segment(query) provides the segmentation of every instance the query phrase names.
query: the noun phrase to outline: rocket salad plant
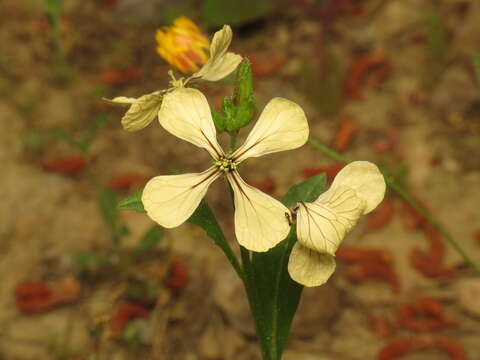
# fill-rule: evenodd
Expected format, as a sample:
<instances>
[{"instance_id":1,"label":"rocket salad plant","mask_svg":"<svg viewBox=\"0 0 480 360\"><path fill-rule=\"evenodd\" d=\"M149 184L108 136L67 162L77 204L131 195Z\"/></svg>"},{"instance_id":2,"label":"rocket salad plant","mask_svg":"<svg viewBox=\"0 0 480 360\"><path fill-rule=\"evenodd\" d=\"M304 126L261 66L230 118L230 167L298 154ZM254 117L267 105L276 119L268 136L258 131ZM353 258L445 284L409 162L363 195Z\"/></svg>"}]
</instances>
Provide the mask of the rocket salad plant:
<instances>
[{"instance_id":1,"label":"rocket salad plant","mask_svg":"<svg viewBox=\"0 0 480 360\"><path fill-rule=\"evenodd\" d=\"M245 286L263 358L267 360L280 360L287 341L290 328L304 286L318 286L324 284L334 272L335 266L334 254L344 237L356 224L361 215L372 211L383 199L386 187L384 177L373 163L362 161L351 162L339 173L328 191L324 174L317 175L291 187L281 201L276 199L249 185L240 177L239 169L245 159L298 148L307 142L309 134L307 116L298 104L284 98L273 98L264 108L243 144L237 147L236 140L239 131L253 120L254 107L253 80L248 60L227 51L233 33L227 25L215 34L208 55L205 40L194 24L182 17L170 28L164 28L157 33L158 53L181 72L196 71L189 77L176 79L171 72L171 88L136 98L114 97L113 102L131 106L121 121L126 130L139 130L152 122L157 117L162 128L171 134L207 151L213 157L209 168L203 172L177 175L162 175L152 178L144 188L121 202L118 208L144 212L155 222L166 228L176 227L187 221L201 227L224 253ZM210 184L220 178L225 178L225 199L231 198L234 211L235 236L240 248L240 256L232 249L211 209L203 198ZM200 90L188 87L194 83L220 80L236 71L233 97L224 99L221 112L212 112L205 96ZM217 140L218 133L227 132L231 138L230 150L222 149Z\"/></svg>"}]
</instances>

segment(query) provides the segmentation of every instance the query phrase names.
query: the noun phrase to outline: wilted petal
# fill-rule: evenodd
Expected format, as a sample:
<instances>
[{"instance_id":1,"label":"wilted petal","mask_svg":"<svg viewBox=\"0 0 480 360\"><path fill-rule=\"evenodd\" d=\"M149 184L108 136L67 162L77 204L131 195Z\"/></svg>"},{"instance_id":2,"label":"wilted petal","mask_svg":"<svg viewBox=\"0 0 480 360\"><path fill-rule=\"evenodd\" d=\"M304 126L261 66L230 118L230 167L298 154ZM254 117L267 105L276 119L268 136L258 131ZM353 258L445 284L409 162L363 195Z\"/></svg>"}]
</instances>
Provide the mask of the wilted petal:
<instances>
[{"instance_id":1,"label":"wilted petal","mask_svg":"<svg viewBox=\"0 0 480 360\"><path fill-rule=\"evenodd\" d=\"M129 109L122 118L121 123L124 129L128 131L135 131L143 129L152 122L156 115L157 115L162 104L162 95L158 93L153 93L144 95L137 99L135 98L130 98L121 96L107 101L114 103L125 105L130 105Z\"/></svg>"},{"instance_id":2,"label":"wilted petal","mask_svg":"<svg viewBox=\"0 0 480 360\"><path fill-rule=\"evenodd\" d=\"M208 102L204 95L198 90L190 88L178 88L164 96L163 103L159 113L159 120L161 125L168 131L174 135L193 144L206 149L216 160L224 153L216 140L216 132Z\"/></svg>"},{"instance_id":3,"label":"wilted petal","mask_svg":"<svg viewBox=\"0 0 480 360\"><path fill-rule=\"evenodd\" d=\"M308 203L302 202L298 204L297 217L297 233L298 241L304 246L317 252L326 253L333 255L347 233L353 228L364 211L365 201L356 194L355 190L345 186L332 187L324 193L313 203Z\"/></svg>"},{"instance_id":4,"label":"wilted petal","mask_svg":"<svg viewBox=\"0 0 480 360\"><path fill-rule=\"evenodd\" d=\"M235 70L238 65L242 60L242 56L232 53L226 53L232 38L232 31L229 25L224 25L223 28L215 33L210 48L210 58L199 71L193 74L191 78L200 78L209 81L216 81L225 77Z\"/></svg>"},{"instance_id":5,"label":"wilted petal","mask_svg":"<svg viewBox=\"0 0 480 360\"><path fill-rule=\"evenodd\" d=\"M298 241L294 246L290 255L288 266L288 270L291 278L295 281L305 286L310 287L322 285L328 280L335 270L336 264L334 257L325 253L319 253L301 245Z\"/></svg>"},{"instance_id":6,"label":"wilted petal","mask_svg":"<svg viewBox=\"0 0 480 360\"><path fill-rule=\"evenodd\" d=\"M299 105L289 100L281 98L273 98L266 106L245 142L232 156L236 161L240 162L249 157L256 157L275 152L298 148L307 141L309 132L308 123L304 112Z\"/></svg>"},{"instance_id":7,"label":"wilted petal","mask_svg":"<svg viewBox=\"0 0 480 360\"><path fill-rule=\"evenodd\" d=\"M332 188L339 186L347 186L355 190L358 196L365 200L365 208L363 213L365 214L373 210L383 199L385 194L386 186L385 180L383 176L376 165L367 161L355 161L345 166L336 176L332 184Z\"/></svg>"},{"instance_id":8,"label":"wilted petal","mask_svg":"<svg viewBox=\"0 0 480 360\"><path fill-rule=\"evenodd\" d=\"M232 187L234 193L235 215L235 232L238 242L247 249L258 252L263 252L268 250L273 247L286 238L290 230L290 226L286 217L289 211L285 206L275 199L255 188L245 183L236 171L228 173L227 177Z\"/></svg>"},{"instance_id":9,"label":"wilted petal","mask_svg":"<svg viewBox=\"0 0 480 360\"><path fill-rule=\"evenodd\" d=\"M209 186L220 174L214 166L204 172L188 174L159 176L152 178L145 186L142 196L142 202L147 213L150 218L165 228L172 228L178 226L187 220L193 213L204 196Z\"/></svg>"}]
</instances>

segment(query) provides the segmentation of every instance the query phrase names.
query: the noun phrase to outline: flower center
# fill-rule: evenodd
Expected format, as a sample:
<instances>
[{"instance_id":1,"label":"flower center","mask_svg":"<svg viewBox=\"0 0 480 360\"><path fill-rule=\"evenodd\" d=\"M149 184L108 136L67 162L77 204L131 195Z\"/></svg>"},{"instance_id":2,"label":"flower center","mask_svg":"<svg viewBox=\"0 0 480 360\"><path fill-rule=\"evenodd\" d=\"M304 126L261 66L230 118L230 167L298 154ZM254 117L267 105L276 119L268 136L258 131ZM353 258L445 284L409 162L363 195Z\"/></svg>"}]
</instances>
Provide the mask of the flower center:
<instances>
[{"instance_id":1,"label":"flower center","mask_svg":"<svg viewBox=\"0 0 480 360\"><path fill-rule=\"evenodd\" d=\"M233 171L237 169L237 162L227 157L222 156L220 159L215 161L214 164L217 168L218 170L226 173L229 172Z\"/></svg>"}]
</instances>

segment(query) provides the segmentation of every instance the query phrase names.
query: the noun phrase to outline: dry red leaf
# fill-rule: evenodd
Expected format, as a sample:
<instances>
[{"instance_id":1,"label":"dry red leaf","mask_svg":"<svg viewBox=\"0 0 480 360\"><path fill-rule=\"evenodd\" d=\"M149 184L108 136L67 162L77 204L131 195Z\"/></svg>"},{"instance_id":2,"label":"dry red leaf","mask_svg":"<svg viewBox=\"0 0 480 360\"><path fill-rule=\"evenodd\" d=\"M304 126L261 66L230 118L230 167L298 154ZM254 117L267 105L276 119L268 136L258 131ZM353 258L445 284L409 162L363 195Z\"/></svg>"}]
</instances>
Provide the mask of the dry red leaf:
<instances>
[{"instance_id":1,"label":"dry red leaf","mask_svg":"<svg viewBox=\"0 0 480 360\"><path fill-rule=\"evenodd\" d=\"M396 339L388 343L381 349L378 355L378 360L393 360L401 357L406 354L429 348L436 348L444 352L450 356L451 360L467 360L466 353L457 341L453 339L445 337L424 338L412 337L405 338Z\"/></svg>"},{"instance_id":2,"label":"dry red leaf","mask_svg":"<svg viewBox=\"0 0 480 360\"><path fill-rule=\"evenodd\" d=\"M393 216L394 212L394 205L392 199L385 199L372 213L368 215L367 222L367 228L370 230L375 230L380 229L386 226L391 220Z\"/></svg>"},{"instance_id":3,"label":"dry red leaf","mask_svg":"<svg viewBox=\"0 0 480 360\"><path fill-rule=\"evenodd\" d=\"M389 284L393 291L398 292L400 289L400 285L399 280L397 276L391 267L383 263L377 262L361 262L350 266L345 270L345 274L348 279L354 282L362 282L368 280L376 280L385 282Z\"/></svg>"},{"instance_id":4,"label":"dry red leaf","mask_svg":"<svg viewBox=\"0 0 480 360\"><path fill-rule=\"evenodd\" d=\"M384 153L390 152L394 150L396 146L398 138L398 133L396 129L392 128L390 128L383 134L381 138L374 142L373 146L376 152L383 154Z\"/></svg>"},{"instance_id":5,"label":"dry red leaf","mask_svg":"<svg viewBox=\"0 0 480 360\"><path fill-rule=\"evenodd\" d=\"M128 173L123 173L112 177L108 182L108 187L114 190L130 190L134 188L140 187L146 183L146 178L135 173L126 172Z\"/></svg>"},{"instance_id":6,"label":"dry red leaf","mask_svg":"<svg viewBox=\"0 0 480 360\"><path fill-rule=\"evenodd\" d=\"M345 165L341 163L337 163L332 165L325 167L307 167L302 169L302 175L305 179L306 178L316 175L320 173L325 173L328 181L330 184L338 173Z\"/></svg>"},{"instance_id":7,"label":"dry red leaf","mask_svg":"<svg viewBox=\"0 0 480 360\"><path fill-rule=\"evenodd\" d=\"M453 326L454 322L445 318L443 305L438 300L430 298L420 298L410 303L404 304L397 310L397 322L398 326L402 327L414 332L429 331L447 328Z\"/></svg>"},{"instance_id":8,"label":"dry red leaf","mask_svg":"<svg viewBox=\"0 0 480 360\"><path fill-rule=\"evenodd\" d=\"M61 157L47 160L43 160L41 163L43 170L71 176L79 174L85 168L86 164L86 159L82 156L72 156L68 157Z\"/></svg>"},{"instance_id":9,"label":"dry red leaf","mask_svg":"<svg viewBox=\"0 0 480 360\"><path fill-rule=\"evenodd\" d=\"M357 130L356 123L355 119L352 116L344 115L341 122L340 126L335 136L333 143L333 148L340 152L344 151L350 145Z\"/></svg>"},{"instance_id":10,"label":"dry red leaf","mask_svg":"<svg viewBox=\"0 0 480 360\"><path fill-rule=\"evenodd\" d=\"M390 321L387 318L383 317L376 317L372 319L371 318L372 330L372 331L376 337L381 338L383 338L391 335L392 329L392 325Z\"/></svg>"},{"instance_id":11,"label":"dry red leaf","mask_svg":"<svg viewBox=\"0 0 480 360\"><path fill-rule=\"evenodd\" d=\"M266 60L262 61L255 57L251 55L247 56L251 63L252 72L255 78L270 77L275 76L285 63L286 61L284 56L274 56Z\"/></svg>"},{"instance_id":12,"label":"dry red leaf","mask_svg":"<svg viewBox=\"0 0 480 360\"><path fill-rule=\"evenodd\" d=\"M391 254L387 251L379 249L371 249L350 247L341 246L337 251L335 255L337 259L343 261L351 263L366 262L377 262L386 264L390 264L393 262L393 258Z\"/></svg>"},{"instance_id":13,"label":"dry red leaf","mask_svg":"<svg viewBox=\"0 0 480 360\"><path fill-rule=\"evenodd\" d=\"M422 228L428 223L426 219L415 209L411 205L404 200L402 208L404 214L405 224L408 228L413 229L418 228ZM417 199L416 201L424 210L428 211L424 203Z\"/></svg>"},{"instance_id":14,"label":"dry red leaf","mask_svg":"<svg viewBox=\"0 0 480 360\"><path fill-rule=\"evenodd\" d=\"M275 190L276 186L275 182L272 178L268 177L260 181L251 181L248 183L265 193L270 194L272 194Z\"/></svg>"},{"instance_id":15,"label":"dry red leaf","mask_svg":"<svg viewBox=\"0 0 480 360\"><path fill-rule=\"evenodd\" d=\"M115 338L121 335L124 328L129 321L136 318L147 318L149 314L149 310L142 306L131 302L128 302L121 305L117 310L115 314L111 319L109 324L110 336L111 337Z\"/></svg>"},{"instance_id":16,"label":"dry red leaf","mask_svg":"<svg viewBox=\"0 0 480 360\"><path fill-rule=\"evenodd\" d=\"M429 224L425 223L422 228L427 236L429 243L429 247L427 251L415 247L410 254L410 264L425 276L432 278L443 278L451 276L454 274L454 270L445 267L444 263L445 253L445 245L438 231Z\"/></svg>"},{"instance_id":17,"label":"dry red leaf","mask_svg":"<svg viewBox=\"0 0 480 360\"><path fill-rule=\"evenodd\" d=\"M391 66L387 59L385 52L381 51L378 51L355 59L351 66L349 67L344 85L345 93L351 98L357 100L362 100L363 98L361 90L369 75L371 78L370 83L377 88L384 82L387 77L391 74L392 70Z\"/></svg>"},{"instance_id":18,"label":"dry red leaf","mask_svg":"<svg viewBox=\"0 0 480 360\"><path fill-rule=\"evenodd\" d=\"M52 287L46 283L40 282L32 282L28 281L20 284L15 288L16 305L19 310L26 313L35 313L45 311L57 306L70 303L77 299L80 291L80 285L76 279L69 277L60 282L57 286Z\"/></svg>"},{"instance_id":19,"label":"dry red leaf","mask_svg":"<svg viewBox=\"0 0 480 360\"><path fill-rule=\"evenodd\" d=\"M378 360L391 360L396 359L404 355L418 350L426 347L427 343L422 339L411 337L402 338L391 341L381 349L378 355Z\"/></svg>"},{"instance_id":20,"label":"dry red leaf","mask_svg":"<svg viewBox=\"0 0 480 360\"><path fill-rule=\"evenodd\" d=\"M478 245L480 245L480 229L478 229L474 231L473 236Z\"/></svg>"},{"instance_id":21,"label":"dry red leaf","mask_svg":"<svg viewBox=\"0 0 480 360\"><path fill-rule=\"evenodd\" d=\"M132 66L127 68L117 70L109 69L103 72L99 77L100 81L108 85L118 85L135 80L140 79L143 75L143 70L136 66Z\"/></svg>"},{"instance_id":22,"label":"dry red leaf","mask_svg":"<svg viewBox=\"0 0 480 360\"><path fill-rule=\"evenodd\" d=\"M172 257L170 264L169 273L168 277L165 282L165 286L169 289L175 292L181 291L185 288L189 281L189 273L187 265L183 261L176 257Z\"/></svg>"}]
</instances>

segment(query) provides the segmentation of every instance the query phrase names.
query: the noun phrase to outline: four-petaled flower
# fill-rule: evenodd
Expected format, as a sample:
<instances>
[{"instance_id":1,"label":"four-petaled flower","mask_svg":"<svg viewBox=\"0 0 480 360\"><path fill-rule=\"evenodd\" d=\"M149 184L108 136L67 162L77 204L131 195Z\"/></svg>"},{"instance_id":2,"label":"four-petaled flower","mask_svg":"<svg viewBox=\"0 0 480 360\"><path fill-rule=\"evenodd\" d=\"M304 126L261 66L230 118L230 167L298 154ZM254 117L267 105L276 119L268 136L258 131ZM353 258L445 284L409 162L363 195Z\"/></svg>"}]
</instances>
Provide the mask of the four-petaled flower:
<instances>
[{"instance_id":1,"label":"four-petaled flower","mask_svg":"<svg viewBox=\"0 0 480 360\"><path fill-rule=\"evenodd\" d=\"M151 123L162 107L162 101L165 94L170 92L177 88L187 86L190 82L199 80L212 81L217 81L222 79L234 71L242 60L241 56L227 51L232 39L232 30L227 24L222 29L216 32L213 37L211 45L209 49L210 55L202 67L196 72L186 79L182 78L178 79L173 78L170 88L153 92L142 96L138 98L132 98L121 96L109 101L129 107L129 109L123 117L121 121L123 128L128 131L135 131L143 129ZM200 47L197 43L195 46Z\"/></svg>"},{"instance_id":2,"label":"four-petaled flower","mask_svg":"<svg viewBox=\"0 0 480 360\"><path fill-rule=\"evenodd\" d=\"M336 263L334 257L336 251L346 234L354 227L361 215L371 212L383 199L386 187L384 178L375 164L365 161L355 161L344 167L336 176L329 190L320 195L317 200L311 203L301 202L297 204L296 209L297 234L298 242L294 245L289 259L288 270L292 279L306 286L319 286L326 282L335 270Z\"/></svg>"},{"instance_id":3,"label":"four-petaled flower","mask_svg":"<svg viewBox=\"0 0 480 360\"><path fill-rule=\"evenodd\" d=\"M217 142L215 128L207 100L199 90L187 88L179 88L165 95L159 115L160 124L172 134L197 146L206 149L213 158L213 166L201 173L159 176L152 179L146 184L142 197L142 202L149 217L166 228L176 227L186 221L196 209L211 183L221 175L225 175L234 193L235 215L235 232L238 242L247 249L259 252L267 251L285 238L288 234L290 226L287 217L289 210L277 200L244 182L238 172L238 165L249 157L256 157L275 152L298 148L306 142L309 133L307 119L299 105L283 98L274 98L267 104L243 145L231 154L225 153Z\"/></svg>"}]
</instances>

